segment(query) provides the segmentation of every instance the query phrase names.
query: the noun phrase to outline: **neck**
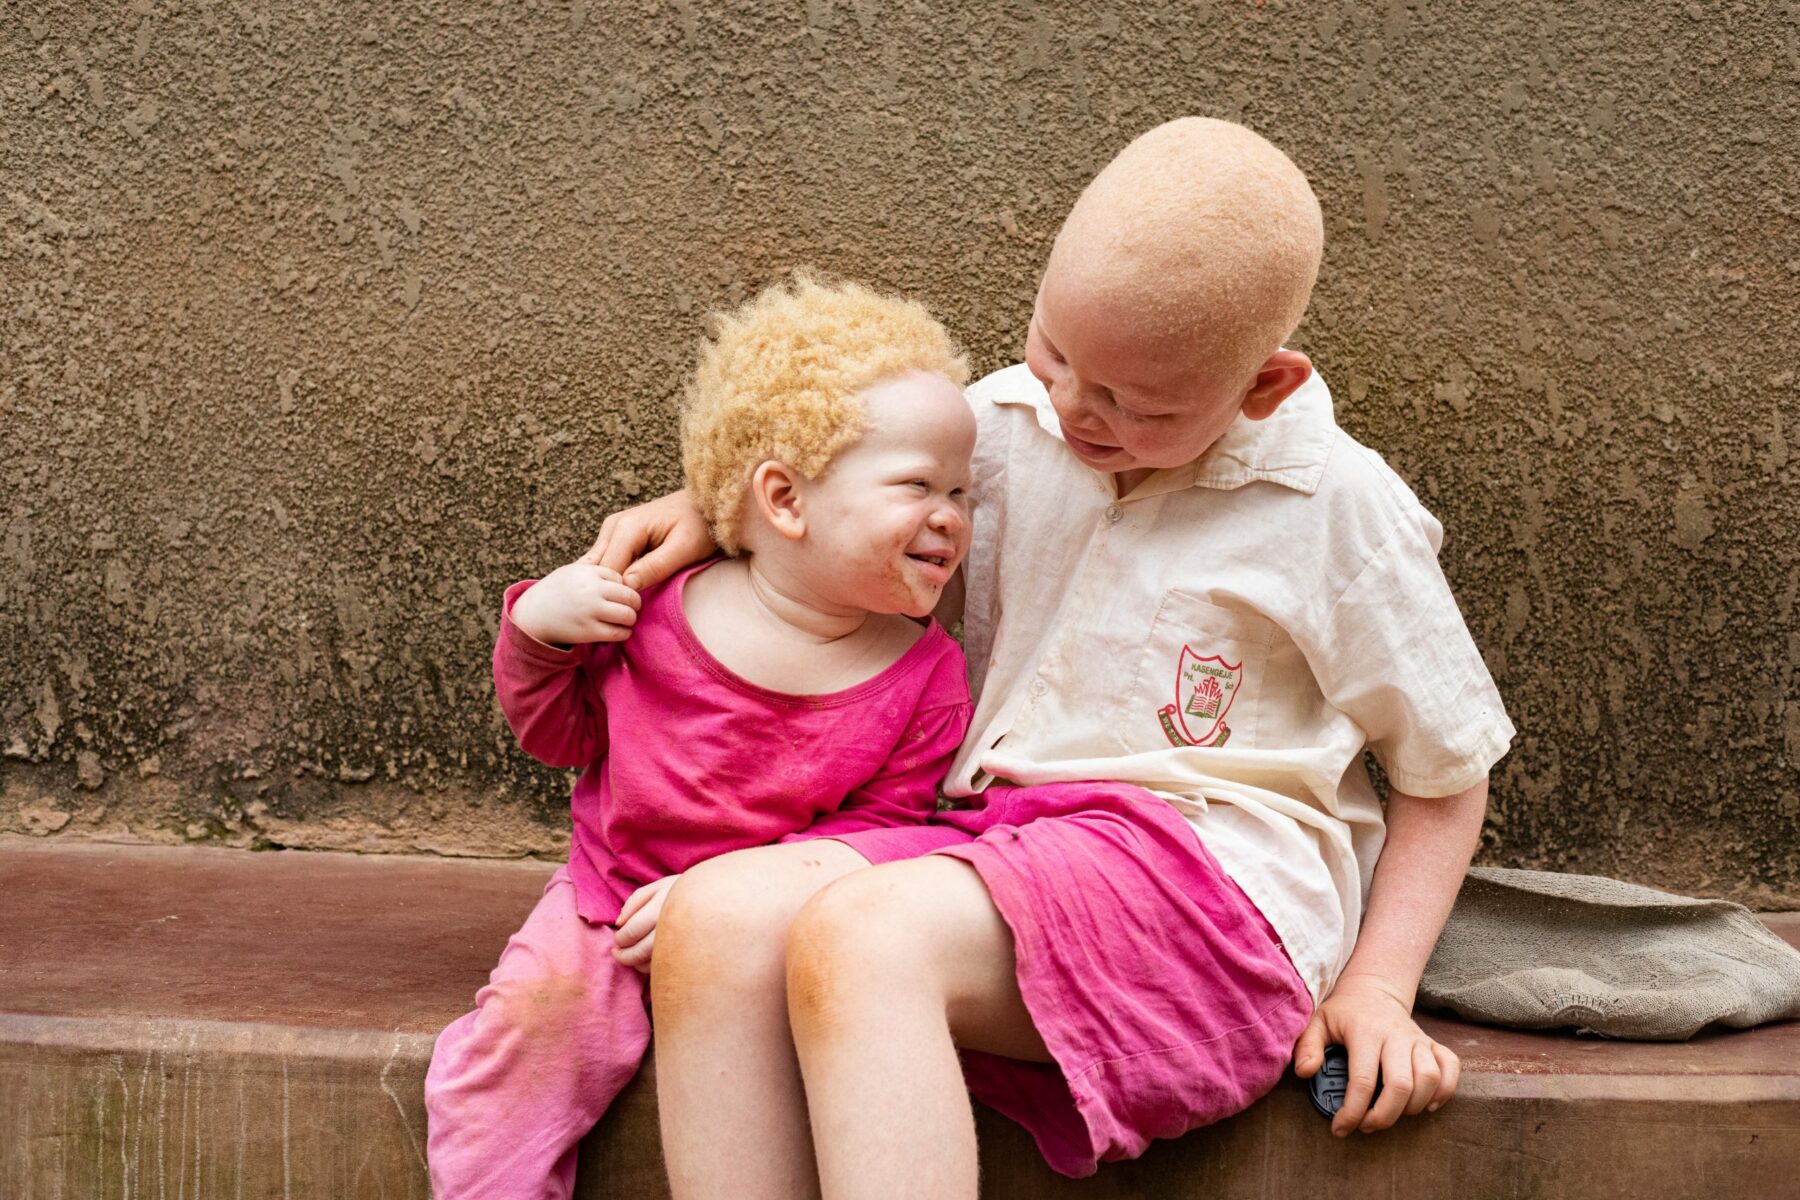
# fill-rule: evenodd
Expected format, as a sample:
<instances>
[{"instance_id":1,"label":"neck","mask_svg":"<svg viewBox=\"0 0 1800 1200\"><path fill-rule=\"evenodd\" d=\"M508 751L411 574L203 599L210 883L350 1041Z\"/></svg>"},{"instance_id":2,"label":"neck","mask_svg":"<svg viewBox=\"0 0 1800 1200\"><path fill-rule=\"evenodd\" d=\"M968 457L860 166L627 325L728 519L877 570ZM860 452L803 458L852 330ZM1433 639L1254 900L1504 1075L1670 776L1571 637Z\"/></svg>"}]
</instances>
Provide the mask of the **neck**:
<instances>
[{"instance_id":1,"label":"neck","mask_svg":"<svg viewBox=\"0 0 1800 1200\"><path fill-rule=\"evenodd\" d=\"M869 618L866 610L832 604L778 568L765 563L764 556L752 554L746 564L745 579L754 610L772 622L822 644L835 642L858 632Z\"/></svg>"},{"instance_id":2,"label":"neck","mask_svg":"<svg viewBox=\"0 0 1800 1200\"><path fill-rule=\"evenodd\" d=\"M1126 471L1114 473L1116 495L1122 499L1151 475L1155 473L1154 469L1148 468L1138 468Z\"/></svg>"}]
</instances>

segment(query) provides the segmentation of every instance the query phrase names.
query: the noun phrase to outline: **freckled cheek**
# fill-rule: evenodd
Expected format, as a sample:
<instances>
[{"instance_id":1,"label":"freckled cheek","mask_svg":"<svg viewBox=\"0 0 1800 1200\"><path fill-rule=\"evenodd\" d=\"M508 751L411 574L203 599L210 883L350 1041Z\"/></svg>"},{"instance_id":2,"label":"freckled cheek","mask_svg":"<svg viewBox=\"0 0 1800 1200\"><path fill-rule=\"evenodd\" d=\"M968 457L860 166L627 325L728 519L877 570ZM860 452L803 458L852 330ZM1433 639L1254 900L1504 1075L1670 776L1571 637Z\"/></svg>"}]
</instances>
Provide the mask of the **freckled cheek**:
<instances>
[{"instance_id":1,"label":"freckled cheek","mask_svg":"<svg viewBox=\"0 0 1800 1200\"><path fill-rule=\"evenodd\" d=\"M1136 459L1169 458L1172 452L1181 450L1179 439L1166 433L1149 430L1132 430L1122 432L1118 440L1123 448Z\"/></svg>"}]
</instances>

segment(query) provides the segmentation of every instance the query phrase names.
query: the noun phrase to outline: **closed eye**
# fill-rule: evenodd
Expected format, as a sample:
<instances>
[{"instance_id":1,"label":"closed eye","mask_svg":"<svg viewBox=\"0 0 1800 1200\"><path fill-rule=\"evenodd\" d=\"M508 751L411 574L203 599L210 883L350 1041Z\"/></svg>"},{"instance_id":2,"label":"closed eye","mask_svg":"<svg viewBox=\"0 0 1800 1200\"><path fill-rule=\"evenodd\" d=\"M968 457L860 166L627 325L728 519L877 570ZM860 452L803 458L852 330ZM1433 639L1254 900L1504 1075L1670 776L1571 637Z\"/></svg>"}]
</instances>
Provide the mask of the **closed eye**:
<instances>
[{"instance_id":1,"label":"closed eye","mask_svg":"<svg viewBox=\"0 0 1800 1200\"><path fill-rule=\"evenodd\" d=\"M1115 404L1115 409L1130 419L1137 421L1152 421L1163 420L1176 414L1170 413L1142 413L1120 407Z\"/></svg>"}]
</instances>

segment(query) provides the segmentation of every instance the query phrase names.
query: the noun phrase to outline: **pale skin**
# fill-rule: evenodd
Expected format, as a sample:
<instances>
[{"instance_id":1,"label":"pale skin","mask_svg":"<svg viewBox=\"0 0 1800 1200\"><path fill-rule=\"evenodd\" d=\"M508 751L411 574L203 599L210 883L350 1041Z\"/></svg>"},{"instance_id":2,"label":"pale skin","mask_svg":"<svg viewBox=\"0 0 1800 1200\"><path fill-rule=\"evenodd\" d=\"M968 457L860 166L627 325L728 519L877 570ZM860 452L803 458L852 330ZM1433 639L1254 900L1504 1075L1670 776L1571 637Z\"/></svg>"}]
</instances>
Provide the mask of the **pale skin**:
<instances>
[{"instance_id":1,"label":"pale skin","mask_svg":"<svg viewBox=\"0 0 1800 1200\"><path fill-rule=\"evenodd\" d=\"M957 1046L1041 1061L1047 1056L1017 990L1010 933L973 869L958 860L932 857L864 869L862 857L838 842L738 852L692 870L669 897L652 983L665 1151L676 1196L976 1196L974 1119L955 1059ZM1456 1090L1460 1068L1453 1052L1426 1036L1410 1016L1418 981L1473 854L1485 810L1486 780L1456 795L1430 798L1390 793L1387 835L1353 956L1294 1048L1296 1074L1314 1075L1326 1044L1343 1043L1350 1053L1351 1084L1333 1133L1373 1132L1446 1103ZM1045 384L1071 447L1124 495L1155 470L1197 458L1237 416L1265 419L1307 378L1311 364L1298 351L1276 350L1243 384L1221 381L1171 347L1133 345L1129 314L1095 311L1061 285L1053 266L1040 289L1026 360ZM679 493L606 519L592 554L642 587L711 550L703 526ZM1379 1104L1370 1104L1377 1065L1383 1087Z\"/></svg>"},{"instance_id":2,"label":"pale skin","mask_svg":"<svg viewBox=\"0 0 1800 1200\"><path fill-rule=\"evenodd\" d=\"M812 479L775 459L758 464L746 491L742 527L746 553L691 577L682 595L684 614L703 647L737 676L769 690L798 695L838 692L870 679L898 660L927 630L922 620L936 608L968 549L970 528L967 493L975 424L956 384L936 374L912 372L873 384L858 394L868 416L869 430ZM640 608L639 593L594 550L554 571L518 598L510 619L526 635L555 646L628 639ZM679 876L666 876L639 889L622 905L613 954L621 963L648 972L663 903Z\"/></svg>"}]
</instances>

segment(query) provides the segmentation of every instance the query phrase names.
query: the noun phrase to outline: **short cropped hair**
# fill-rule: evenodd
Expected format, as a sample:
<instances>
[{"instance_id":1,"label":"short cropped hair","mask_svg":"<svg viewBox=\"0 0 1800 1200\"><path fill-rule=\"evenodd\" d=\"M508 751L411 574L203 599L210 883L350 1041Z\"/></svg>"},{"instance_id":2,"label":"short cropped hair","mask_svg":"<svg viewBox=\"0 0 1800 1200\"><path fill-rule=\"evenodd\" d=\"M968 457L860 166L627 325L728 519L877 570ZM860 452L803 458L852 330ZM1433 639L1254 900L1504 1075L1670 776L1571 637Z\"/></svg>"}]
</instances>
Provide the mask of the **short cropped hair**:
<instances>
[{"instance_id":1,"label":"short cropped hair","mask_svg":"<svg viewBox=\"0 0 1800 1200\"><path fill-rule=\"evenodd\" d=\"M1140 135L1103 168L1076 202L1052 249L1051 267L1088 293L1112 303L1148 337L1185 343L1234 376L1256 368L1292 334L1304 315L1319 269L1324 235L1321 208L1303 173L1282 151L1248 128L1226 121L1188 116L1167 122Z\"/></svg>"},{"instance_id":2,"label":"short cropped hair","mask_svg":"<svg viewBox=\"0 0 1800 1200\"><path fill-rule=\"evenodd\" d=\"M687 486L721 549L735 556L742 548L742 505L754 471L763 461L778 460L808 478L816 478L838 454L868 431L868 413L857 394L878 382L913 371L935 372L961 387L968 379L968 365L942 325L920 303L877 293L853 283L828 284L804 272L768 288L735 311L715 315L681 405L682 460Z\"/></svg>"}]
</instances>

